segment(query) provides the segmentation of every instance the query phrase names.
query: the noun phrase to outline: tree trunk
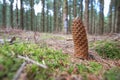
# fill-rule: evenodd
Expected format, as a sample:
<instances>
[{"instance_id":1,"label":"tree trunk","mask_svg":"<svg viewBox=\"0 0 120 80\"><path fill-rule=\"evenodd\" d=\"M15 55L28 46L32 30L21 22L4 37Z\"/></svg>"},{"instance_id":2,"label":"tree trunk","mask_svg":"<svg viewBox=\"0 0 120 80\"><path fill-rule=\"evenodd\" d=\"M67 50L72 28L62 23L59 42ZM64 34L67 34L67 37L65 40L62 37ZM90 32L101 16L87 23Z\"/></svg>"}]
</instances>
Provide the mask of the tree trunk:
<instances>
[{"instance_id":1,"label":"tree trunk","mask_svg":"<svg viewBox=\"0 0 120 80\"><path fill-rule=\"evenodd\" d=\"M31 13L31 20L30 18L31 26L31 30L34 30L34 25L33 27L34 22L33 24L34 17L33 12L34 14L34 1L32 0L30 1Z\"/></svg>"},{"instance_id":2,"label":"tree trunk","mask_svg":"<svg viewBox=\"0 0 120 80\"><path fill-rule=\"evenodd\" d=\"M69 28L68 29L69 33L71 33L71 29L72 19L72 5L70 3L69 6L68 8L69 8L68 12L69 16ZM72 3L72 0L69 0L69 2Z\"/></svg>"},{"instance_id":3,"label":"tree trunk","mask_svg":"<svg viewBox=\"0 0 120 80\"><path fill-rule=\"evenodd\" d=\"M49 32L49 26L50 28L49 21L49 3L47 1L47 13L46 26L46 31Z\"/></svg>"},{"instance_id":4,"label":"tree trunk","mask_svg":"<svg viewBox=\"0 0 120 80\"><path fill-rule=\"evenodd\" d=\"M57 15L56 8L56 0L54 0L54 31L56 31L56 13Z\"/></svg>"},{"instance_id":5,"label":"tree trunk","mask_svg":"<svg viewBox=\"0 0 120 80\"><path fill-rule=\"evenodd\" d=\"M99 0L100 2L100 6L99 19L99 34L102 35L104 31L104 0Z\"/></svg>"},{"instance_id":6,"label":"tree trunk","mask_svg":"<svg viewBox=\"0 0 120 80\"><path fill-rule=\"evenodd\" d=\"M2 20L3 18L3 28L6 28L6 0L3 0L3 5L2 12L3 10L2 14L3 12L2 16L3 14Z\"/></svg>"},{"instance_id":7,"label":"tree trunk","mask_svg":"<svg viewBox=\"0 0 120 80\"><path fill-rule=\"evenodd\" d=\"M11 14L11 26L13 29L13 4L14 0L11 0L10 8Z\"/></svg>"},{"instance_id":8,"label":"tree trunk","mask_svg":"<svg viewBox=\"0 0 120 80\"><path fill-rule=\"evenodd\" d=\"M109 7L109 26L108 33L112 32L112 2L113 4L112 0L111 1Z\"/></svg>"},{"instance_id":9,"label":"tree trunk","mask_svg":"<svg viewBox=\"0 0 120 80\"><path fill-rule=\"evenodd\" d=\"M112 0L114 1L114 5L115 9L114 10L114 14L113 25L112 32L116 32L116 24L117 20L116 22L117 18L116 16L117 12L117 0Z\"/></svg>"},{"instance_id":10,"label":"tree trunk","mask_svg":"<svg viewBox=\"0 0 120 80\"><path fill-rule=\"evenodd\" d=\"M93 22L93 0L91 0L90 5L91 3L91 16L90 25L89 28L90 26L89 30L89 34L92 34Z\"/></svg>"},{"instance_id":11,"label":"tree trunk","mask_svg":"<svg viewBox=\"0 0 120 80\"><path fill-rule=\"evenodd\" d=\"M55 32L59 32L59 19L58 15L60 14L59 9L60 0L58 1L56 0L56 23Z\"/></svg>"},{"instance_id":12,"label":"tree trunk","mask_svg":"<svg viewBox=\"0 0 120 80\"><path fill-rule=\"evenodd\" d=\"M16 27L19 28L18 23L18 0L16 0Z\"/></svg>"},{"instance_id":13,"label":"tree trunk","mask_svg":"<svg viewBox=\"0 0 120 80\"><path fill-rule=\"evenodd\" d=\"M68 30L68 1L66 0L64 0L64 5L63 18L64 28L63 29L63 33L67 34Z\"/></svg>"},{"instance_id":14,"label":"tree trunk","mask_svg":"<svg viewBox=\"0 0 120 80\"><path fill-rule=\"evenodd\" d=\"M85 12L84 19L85 17L84 21L85 19L84 23L87 31L89 31L89 0L85 0Z\"/></svg>"},{"instance_id":15,"label":"tree trunk","mask_svg":"<svg viewBox=\"0 0 120 80\"><path fill-rule=\"evenodd\" d=\"M61 30L63 17L62 16L62 9L61 11L62 5L61 7L62 3L62 0L59 0L57 3L57 9L58 7L57 12L57 31L60 32Z\"/></svg>"},{"instance_id":16,"label":"tree trunk","mask_svg":"<svg viewBox=\"0 0 120 80\"><path fill-rule=\"evenodd\" d=\"M53 20L51 16L51 13L49 19L50 28L50 32L54 31L53 30L53 23L52 25L53 21L52 23Z\"/></svg>"},{"instance_id":17,"label":"tree trunk","mask_svg":"<svg viewBox=\"0 0 120 80\"><path fill-rule=\"evenodd\" d=\"M73 14L74 18L77 17L77 1L75 0L73 0Z\"/></svg>"},{"instance_id":18,"label":"tree trunk","mask_svg":"<svg viewBox=\"0 0 120 80\"><path fill-rule=\"evenodd\" d=\"M96 11L97 10L93 9L93 25L92 30L92 34L95 34L96 36Z\"/></svg>"},{"instance_id":19,"label":"tree trunk","mask_svg":"<svg viewBox=\"0 0 120 80\"><path fill-rule=\"evenodd\" d=\"M23 0L19 1L21 2L21 6L20 13L20 26L22 29L23 31L24 27L24 16L23 18L24 14L23 16L24 11L23 2Z\"/></svg>"},{"instance_id":20,"label":"tree trunk","mask_svg":"<svg viewBox=\"0 0 120 80\"><path fill-rule=\"evenodd\" d=\"M26 12L25 17L26 15L25 19L26 17L26 21L25 25L27 30L30 30L28 24L28 15L29 17L28 12Z\"/></svg>"},{"instance_id":21,"label":"tree trunk","mask_svg":"<svg viewBox=\"0 0 120 80\"><path fill-rule=\"evenodd\" d=\"M117 1L117 26L116 30L117 28L116 32L119 33L120 33L120 1Z\"/></svg>"},{"instance_id":22,"label":"tree trunk","mask_svg":"<svg viewBox=\"0 0 120 80\"><path fill-rule=\"evenodd\" d=\"M80 17L82 21L83 18L83 0L80 0Z\"/></svg>"},{"instance_id":23,"label":"tree trunk","mask_svg":"<svg viewBox=\"0 0 120 80\"><path fill-rule=\"evenodd\" d=\"M58 32L58 3L60 3L56 0L54 0L54 31L57 32Z\"/></svg>"},{"instance_id":24,"label":"tree trunk","mask_svg":"<svg viewBox=\"0 0 120 80\"><path fill-rule=\"evenodd\" d=\"M44 7L45 9L45 0L42 0L42 6L43 4L42 10L42 14L41 18L43 19L41 19L42 25L42 32L45 32L45 12Z\"/></svg>"},{"instance_id":25,"label":"tree trunk","mask_svg":"<svg viewBox=\"0 0 120 80\"><path fill-rule=\"evenodd\" d=\"M60 20L59 24L60 28L60 31L62 31L63 25L63 9L60 11ZM62 0L61 1L60 5L61 8L64 8L62 7L61 6L62 4L63 6L63 4Z\"/></svg>"}]
</instances>

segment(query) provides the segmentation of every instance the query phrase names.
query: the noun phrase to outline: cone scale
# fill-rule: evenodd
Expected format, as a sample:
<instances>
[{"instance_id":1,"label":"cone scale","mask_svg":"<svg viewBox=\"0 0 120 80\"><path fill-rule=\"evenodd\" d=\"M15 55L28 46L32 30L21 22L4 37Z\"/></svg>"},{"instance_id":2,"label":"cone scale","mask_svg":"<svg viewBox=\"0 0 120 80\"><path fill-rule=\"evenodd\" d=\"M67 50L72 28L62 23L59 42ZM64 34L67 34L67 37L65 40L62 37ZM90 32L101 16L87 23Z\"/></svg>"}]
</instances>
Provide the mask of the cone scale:
<instances>
[{"instance_id":1,"label":"cone scale","mask_svg":"<svg viewBox=\"0 0 120 80\"><path fill-rule=\"evenodd\" d=\"M72 33L74 45L74 56L80 58L84 59L88 59L88 43L87 36L86 32L85 27L79 17L78 17L74 19L72 25Z\"/></svg>"}]
</instances>

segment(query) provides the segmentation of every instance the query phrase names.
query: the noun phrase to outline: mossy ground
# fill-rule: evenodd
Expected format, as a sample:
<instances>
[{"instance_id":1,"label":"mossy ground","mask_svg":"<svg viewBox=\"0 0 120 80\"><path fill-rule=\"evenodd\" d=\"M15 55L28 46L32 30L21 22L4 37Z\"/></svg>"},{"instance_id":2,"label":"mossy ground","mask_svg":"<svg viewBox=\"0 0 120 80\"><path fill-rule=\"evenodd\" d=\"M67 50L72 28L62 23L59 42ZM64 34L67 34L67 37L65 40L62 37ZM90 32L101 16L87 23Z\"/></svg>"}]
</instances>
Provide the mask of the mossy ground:
<instances>
[{"instance_id":1,"label":"mossy ground","mask_svg":"<svg viewBox=\"0 0 120 80\"><path fill-rule=\"evenodd\" d=\"M105 41L98 41L90 43L89 47L90 45L90 48L96 49L95 50L98 54L104 58L111 59L120 59L120 42L118 41L112 41L109 40Z\"/></svg>"},{"instance_id":2,"label":"mossy ground","mask_svg":"<svg viewBox=\"0 0 120 80\"><path fill-rule=\"evenodd\" d=\"M0 64L1 62L0 67L1 65L0 79L4 79L5 78L9 80L12 79L16 72L20 66L20 65L25 61L18 58L17 59L17 55L27 56L32 59L39 62L39 63L43 64L43 60L48 67L48 69L44 69L34 64L27 64L26 68L27 78L30 80L39 80L37 79L45 80L49 78L49 80L51 79L55 79L55 77L59 74L63 72L67 72L69 74L80 74L93 73L98 74L101 69L102 69L102 65L99 64L95 62L90 62L88 66L90 67L85 66L87 65L81 64L72 64L70 58L71 57L67 54L63 54L62 51L62 50L57 51L47 47L42 48L39 46L35 44L19 43L17 43L10 45L6 43L7 44L1 45L0 46ZM74 71L76 67L76 69L78 70Z\"/></svg>"},{"instance_id":3,"label":"mossy ground","mask_svg":"<svg viewBox=\"0 0 120 80\"><path fill-rule=\"evenodd\" d=\"M17 41L13 44L11 45L7 43L3 44L5 45L0 44L0 79L3 80L12 80L13 78L20 66L20 65L25 61L17 57L18 55L25 56L29 57L29 58L34 60L37 61L42 64L46 64L48 67L48 69L44 69L34 64L28 63L25 67L24 71L27 75L26 76L28 80L54 80L62 74L64 73L70 75L75 75L82 76L82 79L85 80L89 80L88 75L92 75L91 74L99 77L100 75L105 80L116 80L120 78L120 74L119 71L120 71L119 67L113 68L115 67L110 68L109 70L105 70L103 65L102 64L95 61L87 61L87 64L86 61L78 62L72 60L73 56L66 54L63 53L62 50L55 50L47 46L46 43L37 44L31 43L27 43L20 41L17 38ZM107 41L95 41L97 42L90 43L89 47L92 48L94 48L98 53L100 55L104 58L108 58L113 60L116 59L120 59L119 53L120 51L120 47L119 42ZM48 35L49 37L49 38L53 38L63 40L63 38L61 37L52 37L52 35ZM45 33L45 35L43 35L42 39L49 39L47 38Z\"/></svg>"}]
</instances>

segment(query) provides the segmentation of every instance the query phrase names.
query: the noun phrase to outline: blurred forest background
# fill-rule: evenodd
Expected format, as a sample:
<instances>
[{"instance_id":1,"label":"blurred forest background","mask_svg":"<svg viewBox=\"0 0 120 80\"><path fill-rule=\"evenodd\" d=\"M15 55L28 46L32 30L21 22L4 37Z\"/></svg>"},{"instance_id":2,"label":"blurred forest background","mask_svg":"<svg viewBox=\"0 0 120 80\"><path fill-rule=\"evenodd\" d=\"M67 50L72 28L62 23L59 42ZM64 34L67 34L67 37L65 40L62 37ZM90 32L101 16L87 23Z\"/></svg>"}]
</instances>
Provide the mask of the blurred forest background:
<instances>
[{"instance_id":1,"label":"blurred forest background","mask_svg":"<svg viewBox=\"0 0 120 80\"><path fill-rule=\"evenodd\" d=\"M71 33L71 27L72 21L75 17L79 16L83 22L86 27L88 33L91 34L100 35L110 33L120 33L120 0L110 0L109 7L109 11L107 15L105 17L104 12L105 0L0 0L0 27L3 28L13 28L18 29L35 31L44 32L54 32ZM40 4L41 2L42 11L36 14L35 13L35 5ZM19 7L20 4L20 9ZM14 4L16 5L13 5Z\"/></svg>"},{"instance_id":2,"label":"blurred forest background","mask_svg":"<svg viewBox=\"0 0 120 80\"><path fill-rule=\"evenodd\" d=\"M120 80L120 0L0 0L0 80ZM78 18L72 23L74 18L80 17L84 24L84 26ZM89 35L86 35L85 28L87 32ZM72 30L71 29L72 26ZM72 35L71 34L72 31Z\"/></svg>"}]
</instances>

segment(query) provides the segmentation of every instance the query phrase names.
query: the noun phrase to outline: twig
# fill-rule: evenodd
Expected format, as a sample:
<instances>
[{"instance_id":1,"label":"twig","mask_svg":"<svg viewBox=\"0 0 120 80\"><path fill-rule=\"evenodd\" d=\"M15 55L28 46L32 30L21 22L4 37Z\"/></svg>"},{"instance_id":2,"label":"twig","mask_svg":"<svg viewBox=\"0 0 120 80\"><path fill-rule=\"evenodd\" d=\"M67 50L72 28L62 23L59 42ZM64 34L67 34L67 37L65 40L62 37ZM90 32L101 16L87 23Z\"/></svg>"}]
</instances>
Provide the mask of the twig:
<instances>
[{"instance_id":1,"label":"twig","mask_svg":"<svg viewBox=\"0 0 120 80\"><path fill-rule=\"evenodd\" d=\"M18 80L18 79L20 75L23 70L23 69L26 64L26 62L24 62L18 70L16 74L13 79L14 80Z\"/></svg>"},{"instance_id":2,"label":"twig","mask_svg":"<svg viewBox=\"0 0 120 80\"><path fill-rule=\"evenodd\" d=\"M18 58L20 58L32 63L37 65L41 67L46 69L47 67L47 66L39 63L33 60L28 58L29 57L25 57L18 55Z\"/></svg>"},{"instance_id":3,"label":"twig","mask_svg":"<svg viewBox=\"0 0 120 80\"><path fill-rule=\"evenodd\" d=\"M66 41L72 41L74 39L66 39Z\"/></svg>"}]
</instances>

